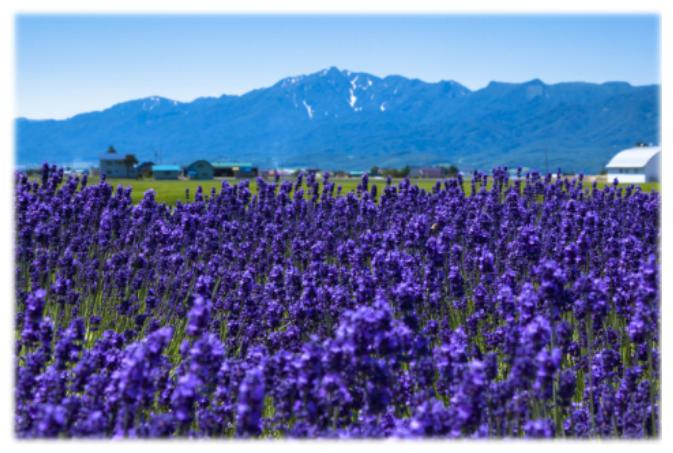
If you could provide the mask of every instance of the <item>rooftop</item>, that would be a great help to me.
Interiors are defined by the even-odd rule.
[[[638,168],[643,167],[656,155],[661,152],[661,146],[647,146],[645,147],[636,147],[623,150],[615,155],[606,166],[608,168]]]
[[[199,159],[199,160],[194,161],[189,164],[188,167],[190,167],[197,164],[204,163],[205,163],[212,166],[212,164],[208,161],[203,159]]]
[[[120,154],[103,154],[99,156],[99,160],[104,161],[123,161],[125,156]]]
[[[181,167],[177,165],[155,165],[151,168],[153,172],[160,171],[180,171]]]
[[[252,163],[248,162],[212,162],[211,165],[216,168],[229,167],[251,167],[255,166]]]

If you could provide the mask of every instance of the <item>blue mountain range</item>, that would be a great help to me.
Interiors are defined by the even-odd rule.
[[[484,88],[473,91],[454,81],[431,83],[394,75],[382,78],[366,73],[341,70],[333,67],[312,74],[284,78],[271,87],[254,90],[242,95],[198,98],[190,102],[180,102],[160,97],[150,97],[121,103],[101,111],[83,113],[64,120],[33,120],[19,117],[16,121],[17,164],[92,162],[112,144],[121,154],[133,153],[141,160],[155,160],[158,154],[163,163],[186,164],[197,159],[252,161],[261,168],[296,167],[315,167],[323,169],[365,170],[375,165],[381,167],[422,166],[453,163],[463,170],[488,169],[500,165],[597,173],[614,153],[637,142],[658,143],[660,124],[660,89],[658,85],[634,86],[624,82],[547,84],[537,79],[522,83],[491,82]]]

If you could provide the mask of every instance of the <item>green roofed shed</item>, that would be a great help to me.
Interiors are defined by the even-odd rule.
[[[188,177],[192,180],[208,180],[213,179],[214,173],[214,169],[213,165],[209,162],[205,160],[197,160],[186,167],[185,172]]]
[[[161,180],[177,180],[179,176],[181,171],[181,167],[177,165],[155,165],[152,167],[152,171],[154,179]]]

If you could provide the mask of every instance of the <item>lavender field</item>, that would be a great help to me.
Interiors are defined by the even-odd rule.
[[[439,182],[429,191],[405,181],[373,184],[364,176],[355,193],[341,194],[326,174],[320,186],[313,176],[275,183],[259,179],[255,196],[246,181],[191,195],[192,201],[160,204],[149,190],[138,204],[132,203],[130,190],[62,175],[64,171],[46,165],[38,181],[16,174],[16,263],[15,431],[18,438],[70,437],[355,438],[408,437],[473,438],[643,438],[660,436],[659,194],[632,187],[586,187],[582,180],[530,174],[514,182],[501,168],[488,175],[475,174],[468,190],[459,178]]]

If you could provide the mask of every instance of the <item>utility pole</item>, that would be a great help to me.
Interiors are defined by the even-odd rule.
[[[548,170],[548,148],[544,148],[545,160],[545,173],[546,175],[549,171]]]

